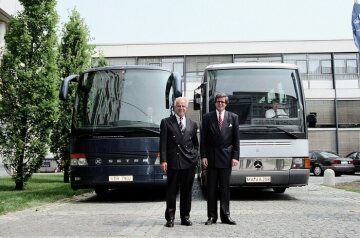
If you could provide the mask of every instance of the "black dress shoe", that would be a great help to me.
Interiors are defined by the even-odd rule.
[[[192,222],[188,219],[184,219],[181,221],[181,225],[188,226],[192,226]]]
[[[205,225],[210,225],[215,224],[217,219],[215,218],[210,218],[212,217],[208,218],[208,219],[205,223]]]
[[[174,220],[172,219],[170,220],[168,220],[165,225],[167,227],[174,227]]]
[[[232,225],[236,225],[236,222],[229,216],[227,216],[222,219],[222,223]]]

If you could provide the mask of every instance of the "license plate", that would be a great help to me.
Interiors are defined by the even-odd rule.
[[[109,182],[129,182],[133,181],[133,176],[129,175],[131,176],[109,176]]]
[[[348,164],[348,162],[346,161],[342,161],[341,164]]]
[[[246,177],[246,183],[267,183],[271,182],[271,177],[269,176],[265,176],[267,177]]]

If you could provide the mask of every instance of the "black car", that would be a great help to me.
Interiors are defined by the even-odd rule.
[[[343,158],[334,152],[328,151],[313,150],[309,152],[310,161],[311,165],[310,172],[311,172],[316,176],[323,176],[325,170],[328,169],[332,169],[335,173],[335,175],[339,176],[345,173],[354,173],[355,169],[353,164],[353,160],[349,158]]]
[[[356,151],[352,152],[345,157],[353,159],[353,162],[355,169],[354,173],[355,172],[360,172],[360,151]]]

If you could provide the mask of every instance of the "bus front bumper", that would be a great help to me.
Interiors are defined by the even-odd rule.
[[[293,187],[306,186],[308,183],[310,173],[308,169],[289,169],[291,170],[279,171],[253,171],[255,170],[247,171],[241,170],[236,171],[232,171],[230,185],[236,187],[236,186],[243,187],[260,187],[264,188],[269,187],[269,188],[278,187]]]
[[[131,186],[146,185],[144,186],[160,185],[162,186],[166,184],[166,175],[161,170],[159,165],[128,165],[126,166],[71,166],[70,175],[70,180],[72,189],[95,188],[103,187],[106,188],[117,188],[123,186]]]

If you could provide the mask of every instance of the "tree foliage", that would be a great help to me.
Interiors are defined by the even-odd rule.
[[[16,184],[16,189],[23,189],[24,184],[40,166],[47,152],[47,146],[49,142],[49,136],[56,114],[56,79],[58,79],[56,61],[56,33],[57,15],[55,10],[56,0],[19,0],[25,9],[10,20],[5,37],[5,47],[0,72],[0,123],[1,127],[0,138],[0,151],[3,158],[4,166],[11,171]]]
[[[91,40],[89,30],[78,12],[74,8],[69,15],[69,21],[63,25],[61,35],[61,40],[58,51],[59,53],[58,61],[58,66],[61,77],[61,79],[73,74],[78,74],[86,69],[91,67],[91,57],[93,53],[94,46],[88,43]],[[64,171],[64,181],[68,183],[69,154],[69,146],[72,110],[74,99],[76,85],[71,84],[68,90],[67,101],[59,101],[59,116],[52,133],[50,150],[54,154],[56,161],[61,161]],[[60,86],[61,81],[60,79],[57,86]]]
[[[95,62],[94,61],[94,65],[92,65],[96,67],[100,67],[107,66],[108,65],[106,60],[102,51],[99,51],[99,55]]]

